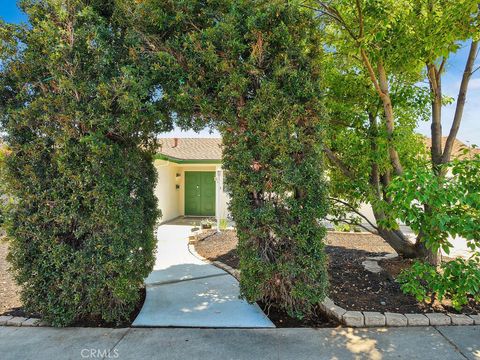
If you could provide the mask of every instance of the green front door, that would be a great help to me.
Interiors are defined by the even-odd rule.
[[[185,216],[215,216],[215,172],[185,171]]]

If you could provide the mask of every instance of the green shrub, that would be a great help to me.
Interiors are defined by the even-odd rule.
[[[327,280],[323,242],[325,228],[318,222],[326,216],[325,185],[321,160],[321,124],[324,119],[324,110],[322,106],[322,82],[320,25],[313,13],[298,1],[266,0],[249,0],[204,2],[196,0],[178,2],[147,0],[140,3],[137,23],[141,24],[149,39],[163,45],[157,54],[165,63],[163,67],[169,69],[171,76],[181,79],[169,82],[167,92],[174,101],[180,124],[215,124],[223,135],[223,163],[225,171],[226,188],[231,197],[230,209],[238,231],[241,275],[241,293],[249,301],[262,300],[279,306],[298,316],[306,315],[326,296]]]
[[[345,224],[341,223],[341,224],[334,225],[334,226],[335,231],[344,232],[351,232],[352,230],[352,229],[351,225],[347,224]]]
[[[438,268],[427,263],[415,262],[410,269],[404,271],[398,276],[397,280],[401,285],[402,292],[415,296],[418,301],[426,302],[430,302],[437,298],[440,301],[446,298],[452,300],[452,306],[457,310],[461,310],[462,306],[466,305],[473,298],[476,302],[480,301],[480,253],[467,260],[460,258],[444,263]]]
[[[39,312],[50,324],[64,326],[79,321],[118,323],[127,322],[139,300],[140,289],[154,262],[154,225],[158,216],[156,201],[153,191],[156,177],[152,159],[151,133],[159,116],[149,101],[152,95],[150,75],[137,55],[138,43],[135,36],[117,22],[109,6],[100,1],[79,1],[65,3],[55,1],[25,2],[24,8],[29,16],[30,28],[2,24],[2,41],[7,44],[0,53],[3,62],[0,74],[0,107],[5,109],[0,118],[11,153],[6,158],[5,177],[12,200],[7,212],[6,227],[11,250],[9,257],[16,281],[21,285],[23,304],[28,311]]]
[[[219,224],[219,228],[221,231],[225,231],[227,229],[228,225],[228,220],[224,218],[222,218],[221,220],[220,218]]]

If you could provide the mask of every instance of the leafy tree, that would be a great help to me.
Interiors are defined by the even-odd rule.
[[[460,124],[465,97],[478,44],[478,3],[472,0],[458,1],[445,0],[431,1],[361,1],[336,0],[332,2],[315,1],[314,5],[327,21],[327,30],[330,34],[329,45],[338,56],[342,56],[349,65],[350,73],[356,75],[356,79],[363,84],[366,77],[369,81],[370,92],[374,92],[383,109],[380,113],[366,109],[372,115],[373,131],[366,138],[375,140],[374,148],[384,155],[371,157],[368,186],[379,234],[400,254],[411,257],[427,257],[433,264],[438,262],[438,256],[424,247],[421,232],[415,245],[395,225],[390,229],[381,224],[391,220],[391,215],[386,210],[391,200],[384,193],[394,176],[402,176],[415,160],[415,153],[404,147],[408,140],[413,140],[412,127],[409,136],[403,124],[409,115],[413,121],[422,118],[414,115],[414,109],[419,109],[424,117],[424,100],[404,103],[417,82],[426,76],[430,83],[432,138],[431,168],[439,177],[444,175],[437,171],[440,165],[450,160],[452,147]],[[474,37],[467,61],[457,104],[457,112],[446,144],[442,154],[440,117],[441,105],[445,100],[441,93],[440,78],[449,54],[458,49],[458,42]],[[341,152],[328,154],[332,164],[348,175],[341,166],[345,154]],[[344,181],[352,189],[358,181],[357,175],[351,170],[350,180]],[[431,210],[427,201],[423,206],[426,216],[430,214]],[[417,99],[421,99],[422,89],[416,88]],[[366,100],[361,99],[355,106],[362,108]],[[358,172],[365,176],[365,168],[360,167]],[[354,209],[356,204],[347,204]],[[354,168],[359,163],[352,163]]]
[[[448,241],[449,237],[460,237],[465,238],[472,254],[468,259],[457,258],[453,261],[444,263],[437,267],[430,264],[417,262],[409,269],[402,272],[398,279],[404,292],[414,295],[420,301],[450,298],[455,309],[459,310],[471,300],[480,301],[480,227],[480,182],[478,176],[480,169],[480,155],[471,156],[469,149],[464,149],[463,156],[439,167],[437,173],[427,167],[394,179],[388,190],[388,194],[392,199],[390,210],[394,217],[402,220],[418,233],[422,234],[422,243],[435,254],[441,249],[449,254],[452,244]],[[431,211],[426,212],[424,206],[427,202]],[[443,172],[446,176],[438,176]]]
[[[325,190],[321,160],[321,124],[324,112],[319,96],[322,92],[321,81],[321,51],[317,45],[322,41],[318,24],[311,11],[300,6],[298,1],[263,0],[219,1],[160,1],[151,0],[139,4],[136,23],[141,27],[150,50],[161,60],[173,80],[162,84],[163,90],[175,106],[179,123],[186,126],[212,124],[219,128],[223,137],[223,165],[226,172],[227,187],[231,197],[230,208],[238,229],[242,295],[249,301],[261,300],[276,304],[298,316],[307,315],[325,295],[327,278],[323,248],[324,227],[318,222],[326,213]]]
[[[480,171],[480,155],[469,156],[469,149],[464,149],[463,157],[444,164],[440,170],[448,175],[444,177],[438,176],[427,167],[417,169],[413,172],[406,172],[404,176],[395,178],[388,188],[388,196],[392,199],[389,210],[394,218],[398,218],[408,225],[417,233],[422,233],[422,240],[428,249],[432,249],[435,253],[442,249],[448,254],[452,246],[447,238],[459,236],[466,239],[468,247],[473,251],[480,247],[480,182],[477,175]],[[423,207],[427,202],[431,210],[428,214]]]
[[[126,16],[114,7],[114,2],[73,0],[67,2],[50,0],[32,1],[20,2],[29,19],[28,27],[1,23],[0,118],[10,152],[5,161],[9,195],[13,198],[7,213],[6,226],[11,251],[9,257],[16,280],[22,287],[22,301],[28,311],[41,313],[47,322],[62,326],[79,321],[118,323],[128,320],[139,299],[139,289],[152,267],[155,242],[153,230],[158,214],[153,189],[156,181],[152,158],[154,146],[152,135],[161,125],[157,119],[165,119],[164,112],[155,103],[156,94],[149,59],[139,56],[141,42],[125,25]]]

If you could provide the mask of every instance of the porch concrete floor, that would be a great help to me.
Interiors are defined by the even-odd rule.
[[[185,225],[178,225],[174,222],[160,226],[157,236],[157,259],[152,273],[145,279],[146,287],[146,298],[142,309],[131,326],[138,327],[201,327],[224,328],[269,328],[275,326],[271,322],[256,304],[249,304],[243,300],[239,299],[239,288],[237,280],[224,271],[193,256],[188,250],[188,237],[191,232],[191,226]]]

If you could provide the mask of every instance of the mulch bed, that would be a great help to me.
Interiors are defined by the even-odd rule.
[[[379,261],[379,265],[385,270],[377,274],[371,273],[364,268],[362,263],[367,257],[380,256],[395,252],[381,237],[370,234],[346,233],[328,233],[325,250],[329,257],[328,267],[330,282],[330,298],[338,305],[348,310],[350,310],[408,313],[431,312],[457,312],[450,305],[448,301],[430,304],[419,303],[413,296],[403,294],[398,283],[395,282],[395,278],[401,270],[411,265],[411,261],[399,258]],[[195,244],[196,251],[205,258],[222,262],[234,268],[238,268],[239,259],[236,252],[237,240],[235,232],[230,230],[218,234],[211,231],[203,233]],[[293,319],[276,308],[273,317],[271,311],[269,316],[276,325],[289,324],[286,326],[331,326],[320,314],[317,318],[300,321]],[[467,306],[461,311],[468,314],[480,313],[480,304],[472,302]],[[284,320],[279,324],[276,318],[277,311]]]

